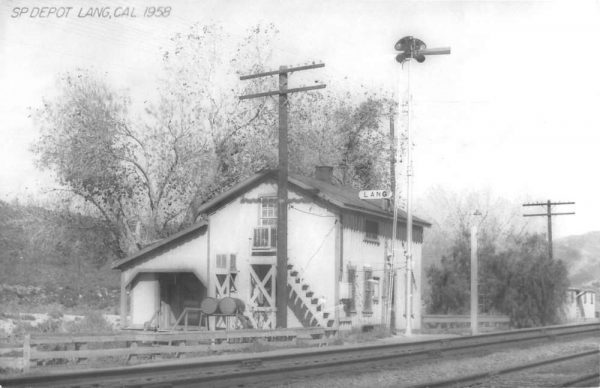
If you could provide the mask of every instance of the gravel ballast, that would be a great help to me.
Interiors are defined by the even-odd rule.
[[[360,371],[360,366],[356,366],[355,372],[347,372],[299,381],[294,381],[277,387],[301,388],[306,387],[324,388],[377,387],[377,388],[407,386],[449,379],[456,377],[470,375],[512,367],[534,362],[596,349],[600,346],[600,337],[567,341],[553,342],[526,347],[501,350],[485,355],[478,354],[473,357],[465,356],[452,356],[436,358],[423,364],[405,365],[394,368],[384,368],[377,370]]]

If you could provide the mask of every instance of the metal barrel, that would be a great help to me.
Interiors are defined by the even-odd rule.
[[[239,299],[230,297],[225,297],[219,301],[219,309],[222,314],[229,315],[233,315],[243,313],[245,309],[245,303]]]
[[[203,299],[200,305],[200,308],[204,314],[211,315],[217,313],[217,312],[219,305],[219,300],[215,298],[211,297],[206,297],[208,298]]]

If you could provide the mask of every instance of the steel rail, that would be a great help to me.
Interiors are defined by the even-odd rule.
[[[533,369],[548,365],[570,361],[576,359],[600,354],[600,349],[589,351],[587,351],[570,355],[553,358],[520,365],[518,366],[495,370],[481,373],[444,380],[408,386],[411,388],[429,388],[444,387],[465,386],[465,384],[472,384],[490,379],[495,377]],[[584,379],[578,379],[575,383],[582,381]],[[586,376],[585,380],[586,380],[591,376]]]
[[[112,381],[121,386],[149,385],[150,381],[158,383],[188,384],[266,375],[279,374],[285,371],[294,371],[394,359],[422,357],[426,358],[439,353],[452,352],[510,344],[515,342],[532,341],[562,336],[590,334],[600,332],[600,323],[588,323],[589,324],[557,326],[509,331],[439,340],[373,345],[359,345],[310,349],[297,349],[265,353],[219,356],[210,361],[180,360],[176,363],[150,364],[126,367],[36,375],[19,376],[6,379],[0,378],[0,384],[8,386],[62,386],[92,384],[97,381],[108,385]]]
[[[580,378],[566,382],[562,383],[561,387],[588,386],[593,386],[592,384],[598,385],[598,381],[600,380],[600,373],[594,373],[589,375],[580,377]],[[579,384],[584,384],[582,385]]]

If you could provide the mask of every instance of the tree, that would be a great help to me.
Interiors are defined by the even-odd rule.
[[[41,135],[33,148],[38,157],[38,165],[53,172],[64,190],[79,196],[112,226],[112,230],[125,253],[133,253],[142,245],[172,233],[186,221],[193,222],[197,205],[241,177],[246,171],[257,167],[256,158],[240,154],[241,145],[249,138],[248,125],[253,124],[253,136],[259,137],[260,121],[269,121],[263,104],[247,109],[238,109],[235,92],[224,92],[215,86],[214,72],[218,67],[218,55],[215,50],[221,36],[211,28],[195,26],[194,31],[184,37],[176,35],[173,51],[165,53],[166,79],[161,90],[162,97],[157,105],[147,104],[141,118],[132,119],[129,97],[111,89],[107,84],[85,71],[64,74],[59,83],[60,94],[34,113]],[[171,56],[181,56],[182,60],[170,61]],[[250,31],[256,37],[262,30]],[[261,147],[268,152],[271,147]]]
[[[235,183],[262,168],[276,166],[276,122],[277,114],[275,105],[266,99],[256,99],[240,102],[238,96],[268,87],[269,80],[259,79],[241,83],[238,75],[261,71],[269,57],[278,32],[273,25],[262,26],[258,25],[248,30],[246,37],[236,43],[220,26],[193,24],[185,34],[176,34],[172,39],[172,48],[164,53],[165,76],[160,87],[162,97],[158,108],[152,108],[153,115],[160,121],[191,128],[206,142],[207,164],[202,172],[202,182],[196,190],[193,201],[187,212],[187,220],[194,220],[198,206],[215,195],[227,189]]]
[[[509,315],[514,326],[519,327],[526,327],[555,324],[561,321],[563,317],[563,308],[566,302],[568,283],[568,272],[562,261],[549,258],[547,254],[547,242],[543,235],[527,235],[515,241],[511,247],[495,257],[490,258],[484,262],[483,272],[488,274],[488,281],[481,286],[487,291],[491,307],[502,313]]]
[[[479,301],[482,313],[499,313],[508,315],[515,327],[526,327],[556,323],[560,320],[568,282],[566,269],[561,261],[547,259],[547,244],[543,236],[527,233],[524,225],[514,227],[520,223],[516,220],[504,219],[500,214],[511,214],[510,211],[495,209],[491,211],[483,207],[478,207],[484,211],[483,219],[479,221],[466,209],[474,209],[473,204],[477,202],[480,206],[486,202],[479,200],[475,194],[462,197],[467,206],[449,206],[450,218],[454,224],[454,234],[450,234],[451,246],[443,249],[450,253],[443,254],[439,265],[434,263],[427,267],[426,274],[431,288],[428,309],[430,313],[465,314],[470,310],[470,226],[475,222],[479,222],[478,246],[479,274]]]
[[[387,187],[389,183],[389,160],[390,144],[388,136],[388,114],[390,107],[396,103],[383,96],[365,91],[366,92],[354,94],[347,93],[339,95],[334,92],[318,92],[306,93],[292,102],[290,141],[290,164],[292,171],[305,175],[312,175],[315,165],[326,165],[338,167],[336,174],[337,183],[362,189]]]
[[[61,94],[53,101],[45,101],[43,108],[37,111],[36,118],[41,131],[41,137],[34,147],[39,167],[53,171],[64,190],[79,196],[108,222],[123,251],[127,253],[135,252],[142,243],[167,235],[172,224],[176,224],[187,209],[199,182],[195,179],[202,164],[206,144],[192,132],[189,127],[181,126],[176,127],[172,122],[158,122],[153,125],[134,123],[128,115],[129,101],[127,97],[112,90],[104,83],[87,72],[75,74],[66,74],[60,82]]]
[[[172,38],[172,47],[163,54],[165,70],[159,86],[160,99],[155,103],[145,101],[143,112],[137,112],[128,95],[117,91],[87,71],[68,72],[60,80],[58,97],[46,101],[34,116],[42,134],[33,148],[41,168],[53,171],[61,185],[60,189],[83,199],[82,212],[99,215],[108,223],[123,252],[131,254],[147,243],[166,236],[196,220],[198,206],[262,168],[277,166],[277,105],[272,98],[240,102],[237,97],[254,91],[274,89],[274,79],[260,79],[242,83],[238,75],[263,71],[278,31],[272,26],[257,26],[249,30],[247,36],[237,43],[217,25],[196,25]],[[386,180],[386,137],[381,126],[381,115],[389,102],[373,94],[361,99],[349,95],[341,96],[316,92],[294,95],[290,149],[291,171],[309,174],[328,154],[327,163],[346,167],[339,181],[362,187],[373,187]],[[320,145],[316,155],[308,152],[316,143]]]

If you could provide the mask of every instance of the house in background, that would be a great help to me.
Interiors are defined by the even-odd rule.
[[[596,293],[593,289],[584,287],[570,287],[567,292],[568,292],[566,312],[567,320],[570,321],[578,321],[597,318],[596,313]]]
[[[205,297],[221,298],[229,295],[240,299],[247,305],[244,314],[255,328],[273,328],[285,325],[276,323],[275,288],[277,264],[277,170],[261,171],[203,205],[200,210],[204,221],[144,249],[132,256],[117,262],[113,267],[121,271],[121,319],[128,327],[139,328],[153,319],[160,329],[170,329],[185,307],[198,307]],[[290,174],[288,182],[288,296],[287,327],[319,326],[333,328],[370,326],[382,324],[392,243],[392,213],[382,200],[372,201],[358,199],[358,190],[333,184],[331,167],[318,167],[314,178]],[[430,225],[418,217],[413,217],[413,263],[414,261],[412,328],[419,330],[421,317],[421,249],[424,228]],[[396,285],[393,318],[398,329],[406,327],[404,271],[400,271]],[[397,234],[398,263],[403,264],[406,245],[406,213],[399,211]]]

